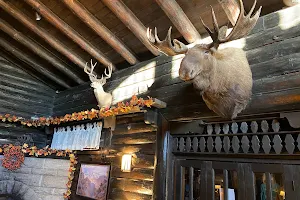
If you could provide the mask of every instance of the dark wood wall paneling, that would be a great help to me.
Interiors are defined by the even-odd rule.
[[[51,116],[52,113],[55,91],[31,76],[29,74],[8,61],[0,55],[0,114],[11,114],[27,118],[45,116]],[[16,142],[19,136],[28,135],[32,137],[34,143],[37,145],[45,146],[47,140],[44,129],[29,128],[16,124],[1,122],[0,125],[0,143],[12,143]]]
[[[131,114],[117,117],[117,123],[116,128],[112,133],[111,145],[108,149],[110,153],[108,157],[103,162],[111,163],[112,167],[109,192],[109,199],[115,200],[124,199],[148,200],[152,199],[155,162],[156,142],[156,127],[144,123],[144,114]],[[78,161],[81,163],[101,163],[101,151],[84,151],[78,153]],[[132,172],[121,172],[120,165],[121,167],[121,158],[124,153],[129,153],[133,154],[132,168]],[[79,165],[77,168],[72,186],[72,199],[77,200],[87,199],[76,195],[75,196],[79,172]]]
[[[260,18],[256,26],[249,36],[244,40],[245,44],[244,49],[247,53],[247,55],[253,74],[254,83],[252,100],[243,115],[263,113],[268,113],[299,109],[299,84],[300,80],[299,75],[300,59],[298,59],[300,52],[300,24],[296,24],[288,28],[288,24],[293,22],[287,20],[286,16],[293,12],[296,20],[299,6],[269,14]],[[200,96],[194,90],[192,84],[181,81],[178,77],[178,68],[183,56],[169,57],[161,56],[157,58],[143,62],[127,69],[114,72],[110,80],[105,86],[106,91],[114,91],[114,101],[115,103],[124,99],[124,97],[130,98],[131,94],[138,94],[142,96],[150,95],[168,103],[168,108],[160,110],[167,120],[182,120],[196,118],[211,118],[217,116],[208,109]],[[96,108],[97,104],[92,90],[88,84],[58,93],[54,105],[54,115],[60,115],[86,109]]]

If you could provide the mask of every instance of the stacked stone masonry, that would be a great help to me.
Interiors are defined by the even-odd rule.
[[[24,163],[20,169],[14,171],[10,171],[2,167],[1,161],[4,156],[0,156],[0,194],[8,194],[19,198],[25,200],[63,200],[63,193],[67,191],[66,185],[68,178],[68,171],[70,164],[69,160],[58,159],[38,158],[26,157]]]

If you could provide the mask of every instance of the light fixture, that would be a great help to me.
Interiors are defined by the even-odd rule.
[[[37,12],[35,12],[36,20],[36,21],[40,21],[41,19],[41,15]]]
[[[122,156],[121,171],[124,172],[131,172],[131,167],[132,155],[130,154],[125,154]]]
[[[286,197],[285,196],[285,192],[284,191],[280,191],[280,196]]]
[[[221,185],[215,185],[215,189],[218,189],[222,188]]]

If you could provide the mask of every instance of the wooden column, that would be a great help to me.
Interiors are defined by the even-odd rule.
[[[113,64],[101,51],[91,44],[86,40],[78,33],[75,30],[62,20],[43,4],[38,0],[25,0],[25,2],[26,2],[41,14],[44,18],[61,31],[68,37],[71,39],[83,49],[90,54],[106,67],[110,65],[114,66],[113,67],[113,70],[115,70],[115,66]]]
[[[56,83],[65,88],[70,88],[71,86],[64,80],[59,77],[55,74],[51,72],[46,68],[42,67],[44,65],[37,61],[30,58],[31,57],[27,54],[26,54],[19,49],[13,46],[12,45],[12,44],[2,38],[0,38],[0,46],[1,46],[6,50],[17,57],[19,59],[23,61],[34,68],[35,70],[44,75],[55,82]]]
[[[68,68],[63,62],[41,46],[15,29],[7,23],[1,19],[0,20],[0,29],[7,33],[9,35],[17,41],[29,48],[31,50],[42,58],[46,60],[54,66],[59,70],[63,72],[67,75],[73,80],[77,83],[80,84],[84,83],[84,82],[79,76],[69,69]]]
[[[116,0],[102,0],[103,3],[121,20],[133,33],[147,48],[149,50],[156,56],[160,54],[158,50],[154,47],[152,46],[148,40],[147,35],[146,28],[142,23],[134,14],[122,1]]]
[[[166,14],[178,30],[189,43],[192,43],[202,38],[194,26],[188,18],[182,9],[175,0],[155,0],[158,4]]]
[[[131,64],[133,65],[137,63],[138,61],[133,52],[127,47],[125,45],[122,41],[107,28],[95,17],[79,2],[76,0],[63,0],[63,1],[68,8],[72,10],[75,15],[79,17],[82,21],[92,29],[104,40],[113,48],[125,59]]]
[[[84,60],[77,54],[71,50],[65,45],[59,41],[54,37],[47,32],[47,31],[36,24],[36,22],[31,19],[24,14],[19,10],[10,4],[6,1],[0,0],[0,7],[12,16],[18,20],[28,28],[42,38],[54,48],[58,51],[64,55],[73,62],[83,69],[84,69],[86,61]]]

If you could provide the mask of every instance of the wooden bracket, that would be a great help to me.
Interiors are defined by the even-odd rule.
[[[287,113],[280,113],[280,118],[287,118],[287,120],[288,120],[291,127],[296,128],[300,128],[300,112],[291,112]]]
[[[155,111],[151,110],[144,113],[144,122],[147,124],[149,124],[153,126],[157,127],[158,119],[158,113]]]
[[[105,117],[104,120],[104,124],[103,128],[111,128],[112,132],[113,131],[115,130],[116,122],[116,116],[111,116],[109,117]]]
[[[177,122],[171,123],[170,129],[172,135],[173,134],[190,134],[188,133],[197,134],[201,134],[203,133],[205,124],[204,123],[202,120],[195,120],[197,121],[183,122]]]

